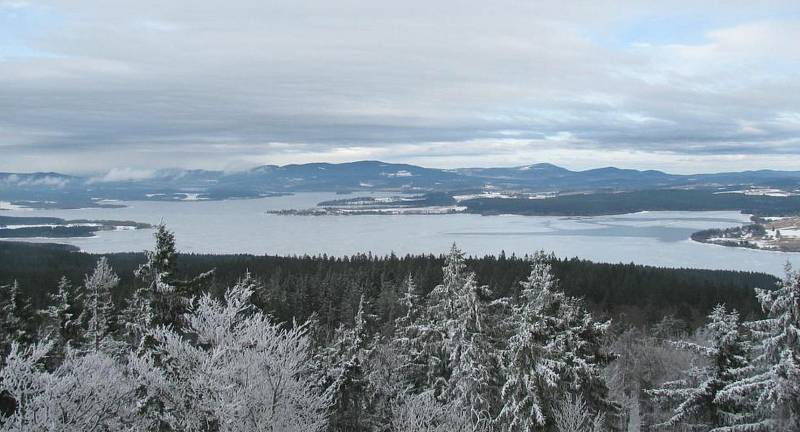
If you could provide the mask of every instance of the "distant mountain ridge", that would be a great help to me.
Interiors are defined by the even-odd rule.
[[[21,173],[0,173],[0,201],[73,201],[77,206],[112,199],[126,200],[143,199],[157,200],[247,198],[303,191],[352,192],[376,190],[406,192],[502,190],[513,191],[571,192],[624,191],[671,188],[717,188],[750,187],[777,188],[793,191],[800,190],[800,171],[780,171],[766,170],[685,175],[671,174],[655,170],[640,170],[609,167],[575,171],[547,163],[510,167],[441,169],[376,161],[357,161],[345,163],[317,163],[261,166],[244,171],[232,172],[205,170],[164,169],[134,178],[108,176],[102,177],[72,176],[53,172]]]

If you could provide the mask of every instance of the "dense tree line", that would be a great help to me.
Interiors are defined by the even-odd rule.
[[[120,291],[120,270],[108,257],[99,257],[81,279],[60,278],[42,308],[33,306],[17,280],[0,288],[1,325],[0,406],[2,430],[285,431],[498,431],[713,430],[717,431],[798,430],[800,418],[800,274],[790,271],[779,286],[754,291],[761,313],[747,321],[728,306],[711,307],[706,324],[696,327],[672,314],[647,325],[634,326],[599,317],[603,302],[590,303],[564,290],[572,267],[587,264],[576,260],[560,260],[540,252],[524,258],[503,257],[468,260],[456,246],[443,258],[419,257],[286,258],[284,270],[291,274],[291,265],[317,265],[315,273],[299,273],[313,283],[327,283],[313,275],[355,276],[350,283],[388,275],[387,266],[399,276],[337,292],[333,283],[310,292],[289,289],[293,279],[244,271],[227,287],[218,269],[197,273],[176,252],[174,235],[161,225],[156,234],[156,245],[132,271],[132,289]],[[497,265],[521,266],[525,272],[504,287],[489,269]],[[481,264],[484,277],[498,284],[495,288],[479,279]],[[338,265],[352,270],[337,274]]]
[[[525,198],[503,199],[482,198],[463,201],[460,205],[465,205],[468,212],[484,214],[558,215],[578,215],[583,216],[633,213],[643,211],[734,211],[761,216],[784,216],[797,214],[800,210],[800,196],[779,197],[764,195],[749,195],[741,193],[719,193],[714,189],[661,189],[621,192],[608,192],[585,194],[567,194],[545,199],[530,200]]]
[[[391,323],[398,315],[397,299],[402,295],[404,280],[410,273],[424,294],[431,290],[442,278],[443,256],[424,255],[410,256],[375,256],[367,254],[348,257],[305,256],[293,257],[238,255],[202,255],[182,254],[176,271],[178,275],[193,275],[216,269],[207,284],[209,290],[219,295],[248,271],[264,285],[256,300],[281,321],[289,321],[295,317],[304,319],[314,315],[331,330],[352,317],[362,292],[371,300],[381,323]],[[576,259],[552,259],[550,264],[564,291],[571,296],[582,297],[593,312],[632,325],[653,324],[666,315],[673,315],[695,326],[701,324],[710,309],[723,302],[738,310],[743,318],[757,318],[761,313],[754,296],[754,287],[775,287],[779,279],[763,273],[659,268],[632,264],[605,264]],[[63,276],[74,282],[81,280],[95,265],[98,256],[72,251],[66,246],[0,242],[0,284],[11,284],[15,279],[36,309],[46,308],[48,297]],[[519,285],[528,275],[529,264],[524,257],[501,255],[465,259],[468,265],[476,274],[477,280],[499,296],[518,295]],[[111,294],[118,305],[139,287],[133,271],[146,259],[141,252],[106,255],[121,280]]]

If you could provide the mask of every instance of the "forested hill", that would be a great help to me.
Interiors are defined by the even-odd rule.
[[[442,280],[443,256],[380,257],[365,255],[341,258],[329,257],[289,257],[238,255],[180,255],[180,273],[194,274],[217,269],[207,288],[218,294],[248,271],[265,285],[257,294],[257,302],[282,322],[294,318],[305,319],[315,312],[322,323],[331,329],[352,318],[362,291],[375,306],[380,322],[391,324],[396,316],[404,278],[411,273],[421,290],[426,293]],[[753,293],[753,287],[773,288],[779,280],[767,274],[742,272],[659,268],[630,264],[602,264],[576,259],[553,261],[553,269],[567,294],[583,297],[596,313],[613,317],[619,322],[637,325],[651,323],[671,314],[694,325],[700,323],[716,303],[723,303],[740,311],[743,317],[753,317],[759,314]],[[62,275],[79,285],[96,264],[98,256],[77,252],[66,246],[0,242],[0,285],[17,280],[36,308],[46,307],[46,294],[54,291]],[[501,255],[467,259],[468,267],[476,272],[479,283],[488,285],[495,297],[518,295],[519,282],[527,277],[531,266],[521,257]],[[122,280],[113,296],[118,300],[129,296],[136,287],[132,271],[146,259],[142,253],[108,254],[108,260]]]
[[[449,170],[375,161],[358,161],[338,164],[318,163],[279,166],[269,165],[236,172],[176,169],[157,170],[145,178],[127,178],[114,174],[113,170],[103,177],[72,176],[55,173],[0,173],[0,200],[16,206],[45,208],[112,207],[120,204],[115,201],[147,200],[168,201],[255,198],[295,192],[352,192],[385,191],[417,193],[426,192],[526,191],[531,192],[609,192],[680,189],[702,189],[731,192],[758,188],[793,196],[800,190],[800,171],[774,171],[770,170],[707,174],[681,175],[649,170],[645,171],[610,167],[580,171],[574,171],[548,164],[538,164],[501,168],[472,168]]]

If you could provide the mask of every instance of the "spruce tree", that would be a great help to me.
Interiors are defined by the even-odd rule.
[[[11,285],[0,286],[0,325],[0,356],[5,355],[13,342],[23,346],[27,346],[34,341],[33,312],[29,300],[20,291],[19,283],[15,280]]]
[[[756,289],[756,296],[766,316],[763,320],[748,323],[755,340],[753,365],[748,368],[742,368],[739,372],[740,379],[726,386],[718,397],[720,401],[742,405],[750,404],[753,410],[747,415],[740,416],[728,430],[735,431],[780,430],[800,430],[800,272],[794,271],[787,265],[786,276],[779,287],[774,290]]]
[[[85,306],[84,310],[86,330],[84,336],[84,342],[87,350],[97,352],[102,351],[110,354],[115,348],[112,339],[112,332],[116,325],[116,320],[112,298],[112,290],[116,288],[119,283],[119,278],[110,266],[106,258],[102,257],[98,261],[91,275],[87,275],[84,282]]]
[[[404,377],[402,385],[405,391],[412,394],[423,392],[426,382],[426,357],[424,353],[424,337],[426,333],[424,326],[420,322],[422,311],[421,299],[417,292],[417,288],[412,276],[408,275],[404,282],[404,293],[398,301],[405,310],[405,314],[395,320],[395,333],[392,343],[400,359],[400,373]]]
[[[354,318],[353,327],[349,328],[342,326],[336,330],[332,346],[328,348],[324,364],[328,370],[324,385],[325,389],[325,395],[331,403],[330,428],[334,431],[366,431],[371,429],[372,419],[367,411],[368,401],[368,387],[367,372],[364,367],[367,360],[371,353],[370,336],[368,329],[368,321],[372,316],[365,311],[365,302],[363,294],[360,299],[358,309]]]
[[[505,380],[502,389],[504,404],[497,419],[498,428],[507,431],[534,431],[545,430],[553,423],[552,400],[567,399],[569,395],[579,395],[595,414],[613,414],[617,407],[609,400],[607,386],[601,374],[603,368],[614,358],[604,347],[610,322],[596,322],[578,299],[569,297],[559,290],[557,281],[548,262],[552,258],[538,252],[532,259],[530,276],[520,284],[522,288],[518,303],[512,305],[509,316],[503,326],[512,332],[502,355],[503,363],[502,369]]]
[[[749,344],[743,331],[736,311],[728,312],[723,305],[718,305],[708,317],[709,321],[705,328],[705,335],[710,339],[708,344],[700,344],[683,340],[671,342],[675,347],[699,355],[703,364],[687,371],[686,378],[665,383],[659,388],[648,391],[658,404],[672,409],[672,417],[658,426],[666,428],[686,427],[692,430],[709,430],[729,425],[739,419],[747,407],[718,396],[722,389],[734,382],[737,373],[748,366]]]
[[[199,286],[213,274],[213,270],[204,273],[190,280],[180,280],[177,276],[177,253],[174,234],[162,223],[158,226],[154,235],[156,242],[154,250],[145,251],[146,261],[134,271],[135,276],[144,284],[135,291],[122,314],[125,321],[125,335],[129,343],[142,349],[146,349],[148,339],[146,335],[150,328],[162,325],[171,326],[176,329],[180,329],[182,324],[182,316],[186,313],[190,298],[197,293]]]
[[[83,332],[81,324],[81,318],[83,314],[82,300],[83,296],[79,288],[73,285],[66,277],[61,277],[56,292],[49,295],[51,304],[41,313],[43,320],[41,336],[53,341],[53,352],[61,356],[66,348],[72,347],[79,342]]]
[[[443,281],[432,290],[427,300],[427,308],[423,322],[425,353],[427,359],[426,388],[433,389],[438,398],[444,402],[454,402],[469,414],[473,425],[477,427],[485,426],[493,416],[496,387],[494,378],[495,364],[486,318],[490,294],[487,288],[477,284],[475,274],[466,268],[464,253],[454,244],[446,258],[443,270]]]
[[[137,292],[132,303],[144,302],[149,301],[152,312],[152,320],[151,325],[177,325],[181,316],[185,311],[186,301],[179,296],[176,285],[177,255],[174,235],[163,223],[158,226],[155,234],[156,244],[154,250],[145,252],[146,261],[134,272],[136,277],[144,283],[146,291]]]

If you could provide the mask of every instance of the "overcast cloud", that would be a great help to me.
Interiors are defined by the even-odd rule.
[[[800,170],[800,2],[789,1],[491,1],[401,1],[129,0],[0,1],[0,170],[135,173],[166,167],[233,169],[263,164],[374,159],[442,167],[505,165],[551,162],[575,169],[608,165],[685,172],[770,168]]]

